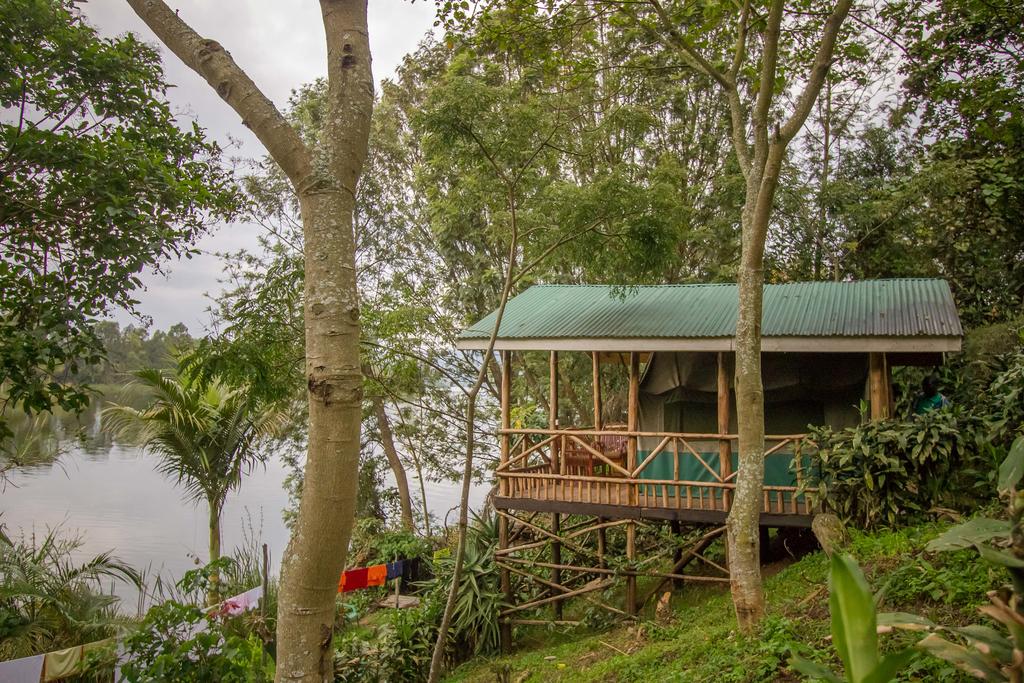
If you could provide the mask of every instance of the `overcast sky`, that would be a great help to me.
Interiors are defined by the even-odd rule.
[[[319,5],[316,0],[169,0],[169,4],[200,34],[220,42],[270,99],[283,109],[292,89],[325,74],[325,47]],[[163,47],[123,0],[90,0],[82,6],[91,24],[107,36],[131,31],[161,49],[167,81],[174,86],[167,97],[182,117],[191,117],[208,131],[208,135],[225,146],[231,138],[241,145],[231,150],[232,156],[258,157],[265,153],[253,134],[241,124],[240,119],[203,80]],[[222,225],[197,245],[205,255],[169,265],[167,277],[147,273],[143,278],[147,288],[137,293],[141,312],[152,317],[156,328],[165,328],[176,322],[184,322],[195,335],[201,333],[207,321],[205,292],[217,295],[221,263],[212,253],[255,245],[255,227],[242,224]],[[375,80],[379,81],[392,75],[404,55],[414,50],[432,28],[435,8],[433,0],[369,0],[369,30]],[[132,321],[128,315],[117,316],[122,324]]]

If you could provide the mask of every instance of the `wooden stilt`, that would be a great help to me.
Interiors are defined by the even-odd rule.
[[[631,574],[626,576],[626,611],[629,616],[636,616],[637,610],[636,576]],[[631,521],[626,527],[626,554],[631,572],[636,559],[636,552],[635,537],[636,527],[635,522]]]
[[[594,429],[600,431],[603,427],[602,411],[603,407],[599,352],[592,352],[593,419],[594,423]],[[603,568],[606,566],[605,556],[606,550],[606,535],[605,528],[601,526],[598,530],[597,542],[599,566]],[[599,524],[605,520],[599,517],[597,520]]]
[[[638,428],[639,398],[639,353],[631,352],[629,358],[629,387],[628,391],[627,428],[630,432],[636,432]],[[630,521],[626,527],[626,554],[630,570],[634,569],[633,565],[636,559],[636,522]],[[637,610],[636,577],[629,574],[626,579],[626,612],[631,616],[636,616]],[[636,469],[639,438],[635,434],[629,437],[627,444],[627,468],[631,473]],[[631,505],[637,505],[638,485],[630,485],[629,490],[629,501]]]
[[[718,352],[717,357],[717,426],[719,434],[723,435],[729,433],[730,421],[730,398],[729,381],[724,352]],[[729,439],[721,438],[719,442],[720,475],[723,481],[728,481],[728,477],[732,474],[732,445]],[[722,495],[723,510],[729,510],[731,506],[730,494],[729,490],[723,490]]]
[[[512,651],[512,626],[507,619],[499,621],[499,639],[501,651],[506,654]],[[511,579],[508,569],[501,567],[500,572],[500,584],[506,607],[514,606],[514,596],[511,586]],[[508,533],[509,521],[504,517],[499,517],[498,521],[499,541],[499,549],[508,548]]]
[[[670,529],[673,539],[677,539],[681,534],[681,525],[679,521],[675,520],[670,521]],[[682,557],[683,551],[681,547],[677,546],[674,551],[673,556],[673,561],[674,565],[677,565]],[[677,588],[681,587],[681,582],[673,581],[673,588]]]
[[[551,543],[551,555],[552,563],[556,565],[561,565],[561,542],[554,539]],[[552,533],[556,535],[560,534],[560,527],[561,515],[556,513],[552,515]],[[551,569],[551,582],[559,585],[562,583],[561,570],[558,566]],[[553,607],[553,613],[556,620],[562,619],[563,609],[562,601],[555,601]]]
[[[686,566],[693,560],[699,557],[701,553],[725,532],[725,527],[720,527],[706,533],[687,549],[675,563],[671,570],[640,602],[641,607],[647,603],[654,595],[661,591],[667,582],[671,580],[675,583],[683,583],[687,580],[717,578],[719,577],[683,577],[682,573]]]

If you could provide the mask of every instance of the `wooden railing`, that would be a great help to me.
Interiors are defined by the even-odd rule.
[[[637,506],[683,510],[729,511],[738,473],[732,469],[731,458],[721,457],[732,453],[739,436],[732,434],[704,434],[615,430],[559,429],[508,429],[499,431],[507,458],[497,469],[500,496],[547,501]],[[766,436],[765,461],[784,458],[794,477],[794,485],[764,484],[762,512],[777,514],[810,514],[813,506],[802,491],[805,478],[804,458],[814,452],[804,434]],[[654,478],[642,476],[663,454],[671,454],[672,473],[670,477]],[[710,445],[719,455],[719,467],[713,467],[701,445]],[[627,440],[630,447],[611,453],[606,445]],[[685,478],[684,472],[700,472],[701,479]]]

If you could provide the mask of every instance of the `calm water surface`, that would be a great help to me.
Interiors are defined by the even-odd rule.
[[[133,446],[111,443],[101,434],[95,412],[86,417],[86,437],[79,441],[64,439],[60,458],[52,463],[19,469],[9,475],[9,481],[0,493],[0,520],[12,537],[45,533],[47,529],[60,526],[67,532],[79,532],[84,543],[79,553],[82,559],[109,550],[133,567],[175,579],[207,557],[207,507],[186,502],[175,484],[155,470],[155,459]],[[274,571],[290,537],[281,517],[288,500],[282,484],[289,470],[275,458],[244,479],[240,490],[229,495],[222,519],[222,546],[227,553],[254,535],[269,546]],[[451,508],[457,505],[461,487],[456,483],[426,483],[427,504],[436,520],[443,520]],[[482,504],[488,487],[473,487],[471,502],[475,508]],[[138,597],[134,590],[118,588],[117,592],[134,607]],[[410,472],[410,483],[418,499],[418,485]],[[451,513],[449,522],[453,524],[457,514]],[[58,433],[67,426],[55,425]]]

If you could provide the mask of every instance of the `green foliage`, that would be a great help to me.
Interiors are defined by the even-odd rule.
[[[160,266],[171,257],[187,255],[212,216],[230,216],[238,205],[229,176],[219,165],[219,151],[196,126],[179,128],[165,97],[166,88],[157,52],[130,34],[105,39],[86,23],[72,0],[13,0],[0,5],[0,106],[8,114],[0,125],[0,246],[4,255],[0,271],[0,384],[5,385],[5,399],[31,415],[57,406],[72,412],[83,410],[89,399],[83,389],[67,381],[71,375],[103,358],[103,344],[94,324],[119,306],[134,311],[133,291],[140,285],[139,271]],[[7,428],[0,417],[0,437]]]
[[[83,542],[79,537],[61,537],[59,529],[52,529],[40,538],[10,540],[0,533],[0,659],[11,659],[78,645],[116,635],[124,627],[124,620],[117,615],[118,598],[105,592],[109,585],[101,585],[103,581],[119,581],[138,587],[142,581],[138,573],[108,551],[83,560],[80,553]]]
[[[242,478],[269,455],[261,449],[269,438],[283,433],[287,415],[275,405],[267,403],[246,385],[232,386],[185,372],[167,373],[154,369],[145,369],[134,374],[153,396],[147,408],[139,409],[124,405],[112,405],[104,410],[105,429],[122,438],[129,438],[159,458],[157,469],[184,489],[187,499],[196,502],[204,501],[208,505],[210,538],[209,543],[210,561],[220,558],[220,516],[228,494],[241,486]],[[218,592],[212,587],[210,599],[216,601]]]
[[[443,607],[443,602],[429,598],[416,608],[401,610],[388,610],[383,623],[369,642],[364,635],[356,633],[346,635],[341,638],[335,653],[335,680],[339,683],[376,683],[380,681],[425,681]]]
[[[479,516],[474,513],[466,539],[465,555],[450,632],[450,656],[457,661],[471,655],[496,652],[499,644],[499,629],[498,616],[503,604],[494,557],[498,539],[496,518],[488,514]],[[438,559],[435,563],[435,578],[429,591],[436,593],[438,601],[443,603],[449,591],[454,570],[455,559],[454,554]]]
[[[893,525],[909,516],[919,516],[937,507],[965,511],[991,500],[996,492],[999,465],[1024,422],[1024,350],[1019,347],[995,357],[970,359],[946,370],[946,386],[950,387],[953,407],[909,418],[875,421],[838,431],[823,426],[810,430],[820,452],[820,476],[817,494],[830,508],[855,526]],[[915,393],[906,388],[897,412],[903,412]],[[984,362],[985,372],[977,371]]]
[[[183,323],[176,324],[165,330],[149,330],[131,325],[122,328],[114,321],[103,321],[94,325],[94,330],[101,340],[105,351],[105,357],[101,363],[83,367],[73,375],[73,380],[80,384],[116,385],[123,382],[126,374],[146,368],[171,369],[176,366],[176,358],[181,354],[188,352],[196,343]]]
[[[220,619],[207,616],[199,607],[171,600],[150,609],[136,631],[124,640],[126,662],[122,667],[122,674],[127,681],[134,683],[154,683],[168,680],[201,683],[212,681],[222,681],[226,683],[256,683],[273,680],[272,670],[263,665],[263,649],[260,640],[254,635],[243,636],[231,632]]]
[[[429,557],[432,551],[432,546],[428,541],[412,532],[402,529],[387,528],[381,520],[373,517],[365,517],[357,520],[354,527],[350,548],[351,564],[358,566],[392,562],[397,559]]]
[[[913,605],[935,604],[951,607],[974,607],[985,602],[987,593],[1005,580],[1005,573],[996,568],[977,562],[974,553],[958,552],[931,558],[915,555],[910,556],[887,573],[883,582],[879,584],[878,601],[886,604]]]
[[[893,525],[909,516],[920,515],[936,507],[963,509],[991,496],[994,489],[993,479],[998,453],[979,443],[980,429],[977,420],[966,411],[955,408],[930,412],[912,419],[876,421],[838,431],[825,427],[813,428],[810,438],[818,444],[820,460],[819,497],[836,513],[853,525],[867,527],[883,524]]]
[[[134,375],[153,395],[150,405],[145,410],[115,404],[105,410],[106,429],[123,438],[131,439],[160,458],[159,469],[184,487],[189,500],[210,502],[219,511],[228,492],[240,486],[242,477],[266,456],[257,449],[261,439],[282,432],[284,416],[275,406],[262,403],[244,386],[230,386],[218,381],[207,382],[186,374],[172,374],[145,368]]]
[[[789,663],[794,669],[810,677],[836,683],[846,680],[852,683],[889,683],[901,669],[907,666],[913,656],[913,650],[906,649],[885,655],[880,654],[877,633],[877,616],[874,600],[860,567],[850,556],[834,554],[831,561],[830,580],[830,597],[831,631],[835,647],[844,666],[846,677],[842,678],[823,666],[796,656]]]
[[[1024,518],[1024,495],[1015,489],[1024,475],[1024,435],[1016,439],[1000,469],[999,490],[1010,498],[1009,521],[976,518],[952,528],[930,542],[927,549],[934,551],[955,551],[972,546],[989,563],[1005,568],[1012,580],[1012,587],[989,593],[991,603],[979,609],[981,613],[1004,626],[1008,632],[1004,633],[987,625],[975,624],[960,628],[946,628],[922,617],[906,614],[887,615],[886,622],[898,628],[914,631],[929,631],[929,635],[919,642],[917,647],[964,670],[979,679],[996,682],[1020,680],[1024,665],[1024,606],[1021,602],[1024,585],[1024,534],[1021,529]],[[940,631],[946,633],[952,640],[939,636]]]
[[[347,683],[389,681],[422,681],[426,679],[440,620],[451,583],[455,558],[448,556],[437,560],[434,565],[435,577],[427,582],[420,594],[421,602],[415,609],[387,610],[383,620],[370,640],[361,632],[349,632],[338,638],[335,656],[335,681]],[[497,544],[497,524],[492,516],[474,516],[467,535],[467,547],[455,610],[446,645],[446,658],[455,664],[474,656],[494,654],[498,646],[498,616],[502,601],[493,554]]]

